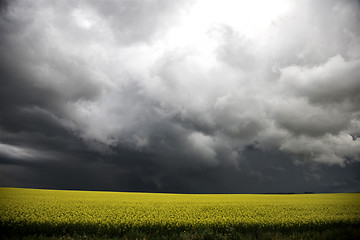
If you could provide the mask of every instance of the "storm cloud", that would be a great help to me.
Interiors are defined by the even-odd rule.
[[[144,1],[68,1],[54,2],[37,0],[33,1],[1,1],[0,38],[0,184],[4,186],[131,191],[176,192],[303,192],[360,191],[360,44],[360,1],[321,0],[311,1],[219,1],[215,0],[181,1],[148,0]]]

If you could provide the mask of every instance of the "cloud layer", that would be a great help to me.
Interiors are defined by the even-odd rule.
[[[128,190],[198,192],[230,192],[307,191],[315,181],[314,191],[358,191],[359,175],[350,168],[357,169],[360,163],[360,84],[360,5],[358,1],[281,1],[248,3],[244,1],[131,1],[84,1],[55,3],[40,0],[31,2],[17,1],[2,5],[0,28],[1,33],[0,144],[1,172],[3,185]],[[95,175],[99,182],[86,180]],[[72,176],[80,176],[66,180],[66,172]],[[285,185],[286,180],[292,183],[292,187]]]

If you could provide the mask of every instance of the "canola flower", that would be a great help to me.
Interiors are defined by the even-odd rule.
[[[255,231],[259,229],[268,229],[272,230],[287,229],[298,230],[305,229],[319,229],[323,227],[340,226],[360,226],[360,193],[330,194],[302,194],[280,195],[240,194],[170,194],[76,191],[0,188],[0,230],[7,232],[22,231],[27,234],[29,233],[60,234],[64,232],[77,232],[82,233],[120,235],[132,229],[138,229],[142,231],[156,231],[160,232],[175,231],[187,231],[199,228],[210,228],[222,231],[230,231],[234,229],[241,231]]]

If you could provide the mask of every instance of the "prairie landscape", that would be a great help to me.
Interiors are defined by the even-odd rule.
[[[88,239],[106,239],[110,238],[123,239],[290,239],[358,239],[360,232],[360,193],[332,194],[294,194],[282,195],[260,194],[175,194],[77,191],[1,188],[0,207],[1,237],[7,239],[27,237],[32,238],[56,239],[63,238]]]
[[[360,0],[78,0],[74,1],[24,0],[0,0],[0,239],[205,239],[360,239]]]

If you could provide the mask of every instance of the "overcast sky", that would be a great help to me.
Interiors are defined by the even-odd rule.
[[[0,186],[101,190],[198,193],[254,193],[277,192],[349,192],[360,191],[360,93],[360,2],[349,0],[254,0],[250,1],[210,0],[189,1],[151,0],[90,1],[2,0],[0,6]]]

